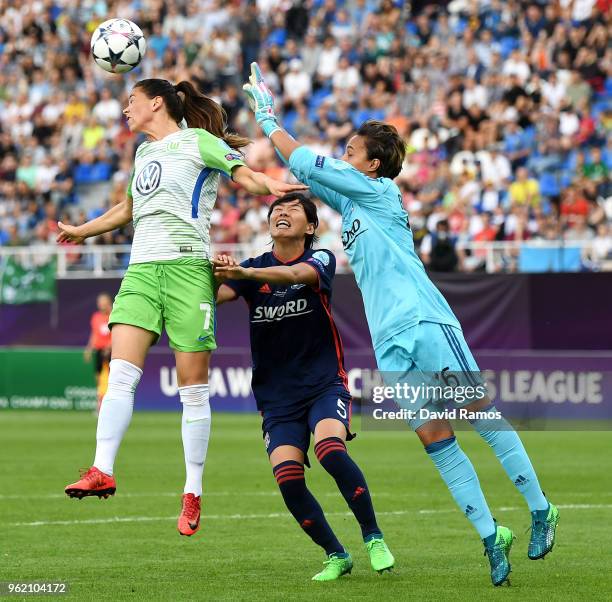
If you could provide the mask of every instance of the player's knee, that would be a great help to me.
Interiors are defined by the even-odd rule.
[[[200,385],[206,382],[208,376],[211,352],[196,353],[176,352],[176,366],[179,388],[191,386]]]
[[[440,455],[440,453],[447,453],[454,450],[459,449],[456,441],[456,437],[453,435],[444,439],[440,439],[431,442],[425,445],[425,449],[426,453],[432,456],[436,455],[436,457]]]
[[[193,385],[183,386],[179,387],[179,395],[181,403],[186,406],[209,406],[209,388],[208,384],[195,384]]]
[[[454,432],[450,423],[446,420],[439,420],[431,420],[420,427],[416,431],[416,433],[425,448],[430,445],[435,443],[449,439],[454,436]]]
[[[339,453],[342,454],[347,454],[347,451],[345,443],[340,437],[329,437],[324,439],[323,439],[316,443],[314,448],[315,454],[319,462],[325,467],[326,459],[328,459]]]
[[[108,388],[110,390],[114,389],[133,393],[138,385],[142,375],[142,370],[133,364],[125,360],[119,359],[112,359],[109,365]]]

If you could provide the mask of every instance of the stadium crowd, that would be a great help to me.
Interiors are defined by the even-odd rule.
[[[123,197],[138,139],[129,132],[121,112],[132,84],[143,77],[163,77],[175,82],[188,78],[225,107],[230,127],[255,140],[246,151],[249,166],[272,175],[290,177],[253,120],[241,90],[251,61],[259,60],[267,83],[274,90],[284,125],[302,141],[324,154],[339,156],[354,127],[370,117],[394,124],[406,140],[407,160],[398,181],[417,245],[425,262],[435,270],[482,269],[483,254],[465,252],[465,244],[478,241],[592,240],[596,260],[611,259],[612,189],[609,176],[612,160],[612,65],[610,0],[453,0],[449,2],[374,0],[116,0],[34,0],[27,2],[0,0],[0,245],[43,244],[54,240],[58,218],[75,224],[96,216]],[[128,18],[142,26],[149,48],[140,68],[125,76],[110,76],[94,65],[89,54],[89,39],[95,26],[110,15]],[[259,249],[267,245],[267,199],[251,198],[225,179],[213,217],[214,243],[254,243]],[[321,205],[320,246],[336,246],[339,238],[340,217]],[[128,242],[132,233],[127,229],[99,237],[93,244]],[[82,202],[90,190],[111,190],[94,205]]]

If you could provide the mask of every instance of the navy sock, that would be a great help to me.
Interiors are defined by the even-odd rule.
[[[317,458],[323,467],[335,480],[340,491],[360,525],[363,538],[367,539],[375,535],[382,535],[377,523],[371,497],[363,474],[357,465],[348,454],[343,440],[336,437],[329,437],[318,442],[314,449]]]
[[[495,524],[481,489],[478,478],[472,464],[460,447],[454,436],[425,446],[425,450],[434,463],[460,509],[472,523],[483,540],[496,532]]]
[[[304,531],[313,541],[324,549],[327,555],[334,553],[341,554],[345,551],[333,532],[324,515],[322,508],[306,486],[304,474],[304,466],[296,461],[290,460],[278,464],[273,468],[273,472],[286,505],[293,516]]]

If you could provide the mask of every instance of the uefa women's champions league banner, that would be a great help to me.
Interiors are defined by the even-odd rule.
[[[355,399],[354,412],[362,415],[364,429],[405,429],[408,420],[426,416],[419,414],[423,399],[430,400],[423,412],[436,412],[428,417],[469,418],[461,410],[486,395],[494,400],[496,407],[519,428],[572,428],[576,420],[581,422],[575,428],[612,429],[612,352],[576,352],[494,351],[474,353],[483,372],[469,374],[444,371],[439,374],[428,374],[412,371],[402,374],[378,373],[370,350],[348,352],[346,362],[349,386]],[[65,348],[2,348],[0,352],[0,409],[95,409],[96,392],[92,365],[84,362],[82,350]],[[256,412],[251,388],[251,359],[248,349],[235,348],[225,351],[221,349],[213,354],[209,379],[213,411]],[[147,359],[143,376],[136,393],[135,410],[178,411],[180,407],[174,357],[168,348],[154,348]],[[32,366],[36,366],[36,378],[32,378]]]
[[[606,352],[569,353],[513,351],[475,353],[483,372],[476,374],[419,375],[407,381],[400,375],[378,373],[371,352],[347,354],[346,361],[349,386],[356,401],[354,411],[362,413],[364,429],[389,429],[404,428],[414,397],[432,395],[433,408],[445,408],[444,399],[447,394],[457,400],[449,410],[448,418],[470,418],[460,414],[461,407],[478,400],[477,382],[483,382],[484,391],[495,403],[497,408],[517,426],[524,428],[552,428],[552,421],[592,421],[587,428],[600,429],[612,428],[612,353]],[[213,355],[209,379],[213,411],[256,411],[250,384],[251,375],[250,354],[246,351],[217,352]],[[136,397],[136,408],[142,410],[175,410],[179,408],[178,387],[172,354],[160,350],[149,356]]]

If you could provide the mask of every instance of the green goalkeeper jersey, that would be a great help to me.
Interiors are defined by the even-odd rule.
[[[130,260],[131,264],[148,262],[174,260],[187,257],[203,259],[210,259],[210,219],[216,199],[220,173],[230,176],[233,168],[244,164],[242,156],[223,141],[205,130],[196,128],[186,128],[169,135],[160,140],[144,142],[137,149],[134,167],[127,192],[133,199],[134,238]]]

